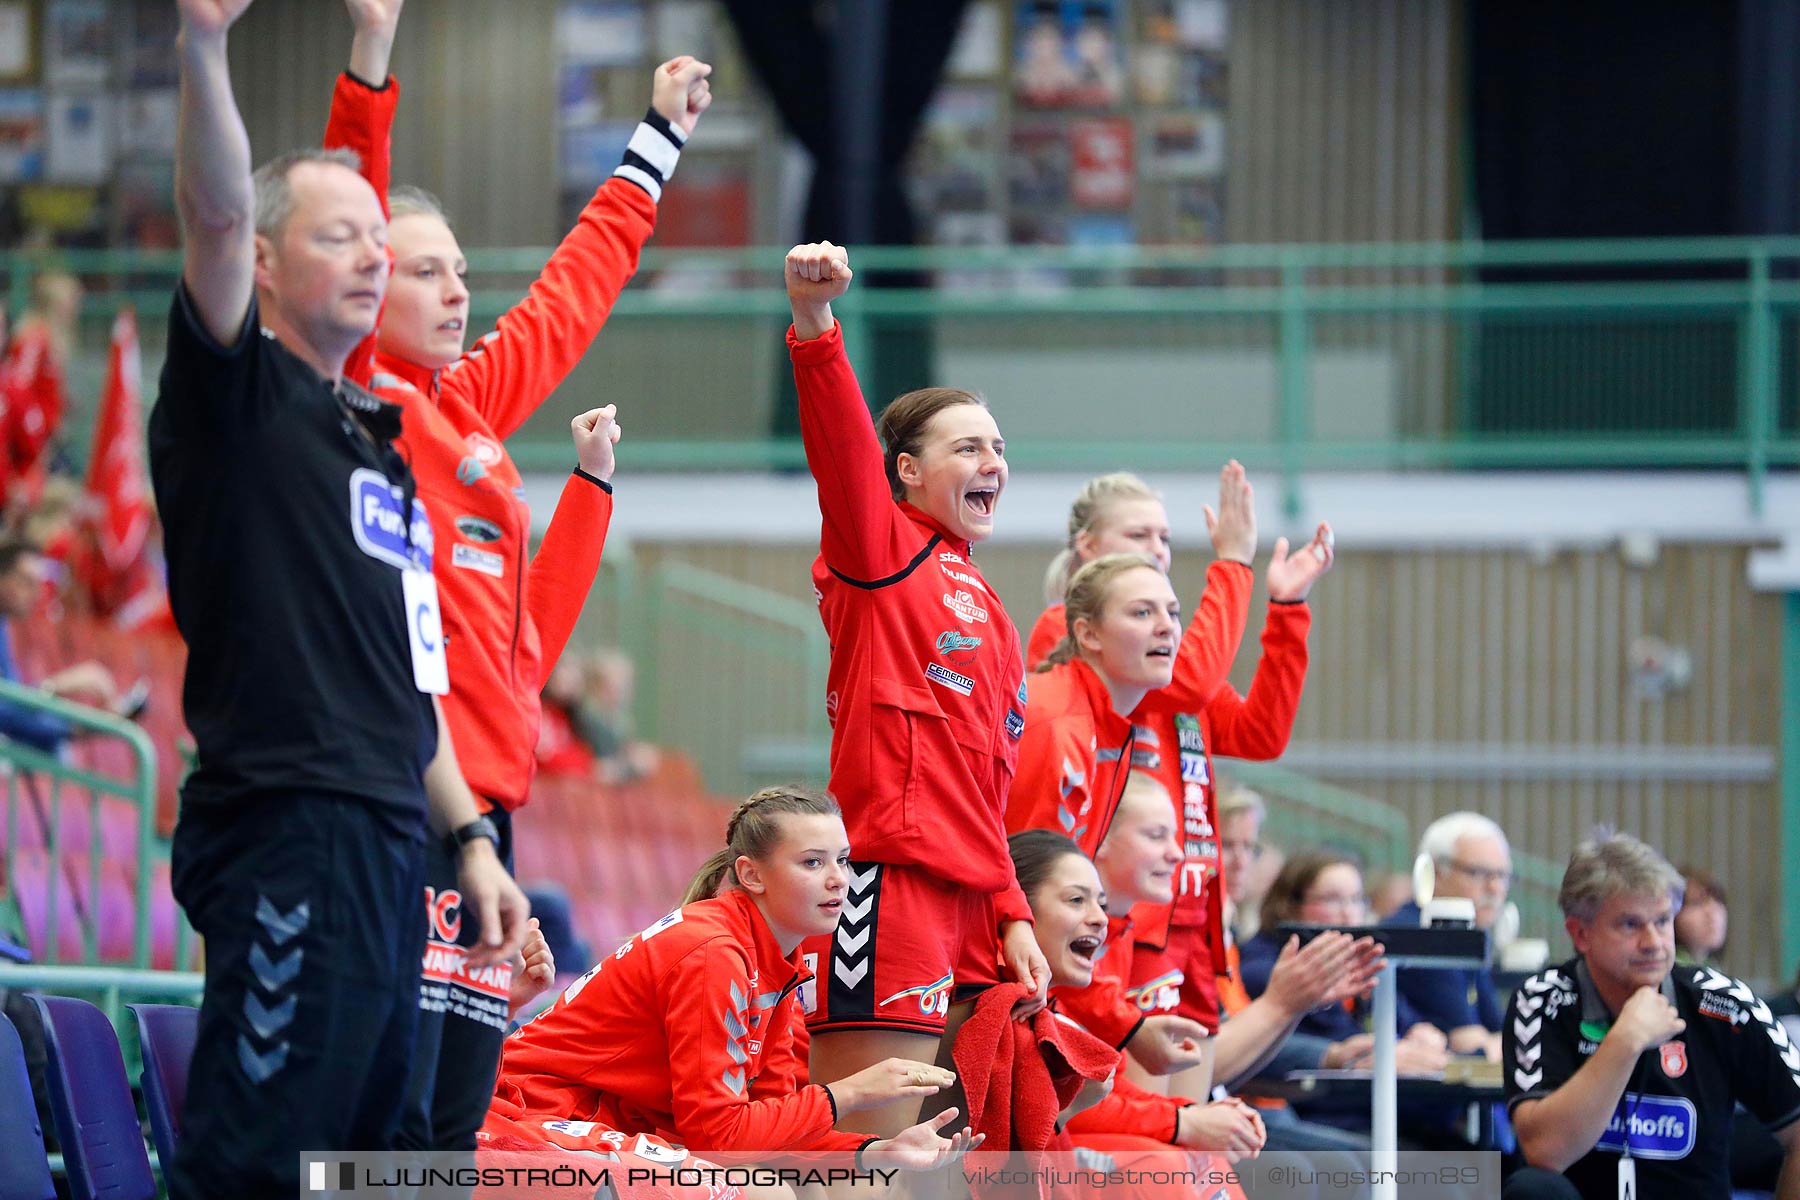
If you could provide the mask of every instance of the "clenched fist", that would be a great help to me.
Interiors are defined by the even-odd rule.
[[[617,408],[611,404],[576,415],[571,421],[571,429],[581,471],[598,479],[609,482],[615,469],[615,446],[622,434],[622,429],[615,418]]]
[[[651,108],[684,134],[692,134],[700,116],[712,102],[712,96],[707,78],[712,72],[712,66],[684,54],[661,64],[654,73]]]
[[[845,293],[853,276],[845,249],[828,242],[798,245],[790,250],[785,261],[785,280],[797,334],[801,340],[809,340],[827,333],[833,326],[830,304]]]

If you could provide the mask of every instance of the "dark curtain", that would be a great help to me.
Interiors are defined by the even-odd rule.
[[[1795,0],[1722,0],[1699,4],[1636,0],[1586,0],[1578,4],[1471,0],[1472,155],[1481,235],[1488,240],[1782,234],[1796,228],[1794,122],[1800,113]],[[1476,430],[1727,432],[1736,427],[1736,328],[1732,322],[1600,314],[1582,324],[1577,338],[1559,338],[1569,321],[1491,314],[1481,321],[1469,388],[1471,421]],[[1659,266],[1651,271],[1585,269],[1483,272],[1485,279],[1570,281],[1733,277],[1742,271],[1704,266],[1677,274]],[[1674,337],[1684,340],[1679,356],[1665,353]]]
[[[857,118],[836,100],[846,82],[834,74],[855,60],[839,43],[832,23],[834,4],[809,0],[722,0],[748,59],[790,130],[813,158],[815,169],[800,235],[801,241],[848,241],[846,230],[866,226],[873,244],[903,246],[917,243],[917,223],[902,187],[901,169],[943,70],[968,0],[889,0],[880,61],[879,133],[844,126]],[[871,327],[870,361],[856,364],[872,406],[878,407],[895,394],[928,384],[934,375],[929,321],[885,318]],[[843,151],[847,136],[879,138],[868,189],[871,212],[853,215],[847,207],[857,189],[850,188]],[[772,432],[778,436],[798,436],[792,380],[784,358]],[[930,282],[918,272],[857,272],[855,288],[922,287]]]

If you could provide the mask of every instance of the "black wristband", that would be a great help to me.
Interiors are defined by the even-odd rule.
[[[863,1159],[864,1152],[872,1145],[881,1139],[877,1137],[870,1137],[858,1147],[854,1153],[854,1163],[858,1172],[865,1172],[865,1165]]]
[[[1297,606],[1306,604],[1307,602],[1305,598],[1290,600],[1281,600],[1271,599],[1271,605],[1290,606]]]
[[[372,92],[385,92],[392,84],[393,78],[390,74],[381,84],[374,84],[364,79],[353,71],[346,69],[344,73],[345,77]]]
[[[1141,1029],[1148,1018],[1148,1014],[1140,1018],[1114,1049],[1123,1052],[1125,1048]]]
[[[578,465],[572,472],[576,476],[585,479],[599,487],[609,494],[613,493],[614,489],[610,482],[599,478],[587,472]]]

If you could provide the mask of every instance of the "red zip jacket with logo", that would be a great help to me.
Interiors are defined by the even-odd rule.
[[[435,560],[452,687],[443,704],[463,774],[477,796],[511,810],[524,802],[533,776],[543,682],[569,638],[597,571],[613,506],[611,487],[576,472],[565,486],[535,559],[527,559],[531,526],[520,475],[502,444],[567,376],[597,335],[653,229],[657,205],[641,187],[618,177],[603,184],[523,299],[458,361],[436,371],[359,346],[345,373],[404,410],[401,445],[412,466],[421,500],[447,543]],[[337,81],[325,145],[356,150],[385,207],[389,171],[389,133],[399,90],[397,81],[377,90],[346,74]]]
[[[568,987],[552,1006],[505,1040],[495,1097],[531,1115],[600,1123],[627,1133],[650,1133],[697,1151],[856,1151],[875,1139],[865,1134],[834,1131],[835,1104],[825,1087],[803,1083],[792,1044],[797,987],[809,978],[798,950],[786,957],[748,894],[735,888],[722,897],[696,902],[669,914],[633,938]]]
[[[1017,630],[972,560],[970,547],[913,506],[892,498],[873,422],[835,326],[820,338],[801,341],[790,328],[788,339],[798,392],[802,435],[822,514],[822,547],[811,574],[831,648],[826,705],[832,728],[829,787],[842,806],[853,855],[857,860],[912,865],[977,892],[994,893],[998,920],[1030,920],[1029,906],[1018,887],[1005,840],[1004,809],[1025,722],[1023,671]]]
[[[1017,776],[1008,798],[1005,821],[1008,834],[1034,828],[1050,829],[1074,840],[1091,859],[1111,824],[1125,784],[1136,734],[1132,721],[1114,712],[1106,684],[1092,667],[1078,657],[1027,677],[1026,729],[1021,741]]]
[[[1132,970],[1134,941],[1130,917],[1109,916],[1107,933],[1089,985],[1082,988],[1055,988],[1051,995],[1061,1011],[1097,1037],[1121,1051],[1148,1015],[1126,994]],[[1192,1101],[1148,1091],[1132,1082],[1122,1069],[1115,1073],[1112,1092],[1099,1104],[1074,1117],[1065,1128],[1078,1144],[1087,1133],[1122,1133],[1149,1137],[1172,1144],[1177,1131],[1179,1109]]]
[[[1165,945],[1170,924],[1204,927],[1213,965],[1224,963],[1223,893],[1216,828],[1216,795],[1212,753],[1252,760],[1276,759],[1286,747],[1304,686],[1310,613],[1307,604],[1270,604],[1262,638],[1262,651],[1248,696],[1223,683],[1202,706],[1187,708],[1188,695],[1166,688],[1150,693],[1134,712],[1133,767],[1155,775],[1175,800],[1186,853],[1174,906],[1140,909],[1139,939],[1151,945]],[[1208,570],[1207,596],[1221,586],[1238,613],[1246,610],[1253,574],[1239,563],[1215,562]],[[1058,604],[1041,615],[1032,633],[1028,660],[1035,662],[1055,644],[1065,628],[1064,608]],[[1188,635],[1184,635],[1176,666],[1188,654]],[[1189,631],[1203,622],[1206,598]]]

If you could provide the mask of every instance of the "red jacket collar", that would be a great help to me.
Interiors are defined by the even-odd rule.
[[[377,373],[397,376],[426,396],[436,397],[438,371],[378,350],[375,357],[375,369]]]
[[[792,955],[784,956],[772,930],[749,894],[741,889],[733,887],[719,900],[726,906],[733,928],[746,935],[754,951],[756,967],[765,989],[769,980],[778,981],[778,987],[801,982],[811,974],[805,968],[800,948],[796,947]]]
[[[1069,673],[1072,688],[1086,700],[1093,719],[1095,735],[1103,745],[1114,745],[1122,743],[1133,725],[1129,717],[1119,715],[1114,711],[1112,697],[1104,681],[1093,668],[1079,657],[1070,660],[1065,666]]]
[[[900,500],[896,502],[904,515],[914,523],[942,540],[947,546],[966,557],[972,555],[972,543],[949,531],[926,512],[904,500]]]

